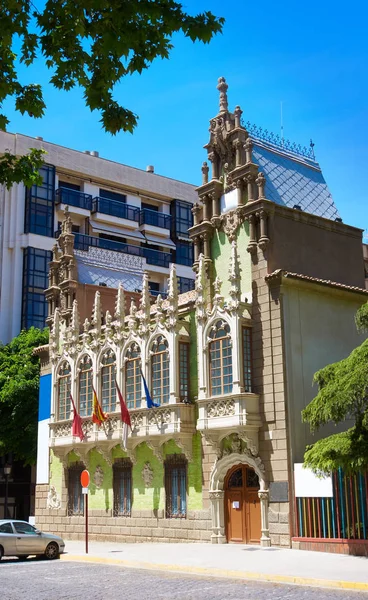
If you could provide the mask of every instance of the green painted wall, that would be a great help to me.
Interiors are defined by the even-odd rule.
[[[107,463],[102,456],[96,449],[92,449],[89,455],[89,471],[90,475],[89,496],[89,505],[90,509],[108,510],[113,508],[113,489],[112,468]],[[96,469],[99,465],[103,472],[103,481],[101,486],[97,487],[94,480]]]
[[[152,510],[163,509],[165,504],[164,490],[163,486],[164,478],[164,469],[163,465],[154,455],[152,450],[148,447],[146,443],[141,443],[136,449],[136,463],[133,467],[133,471],[132,475],[133,481],[133,509],[138,510]],[[153,472],[153,479],[150,487],[146,488],[142,475],[142,470],[148,461]]]
[[[231,261],[231,244],[226,235],[223,231],[215,230],[211,243],[211,256],[213,261],[214,271],[214,279],[218,276],[223,283],[222,285],[221,292],[225,299],[229,298],[230,284],[228,280]],[[251,255],[247,252],[247,248],[249,241],[249,224],[246,222],[239,227],[237,234],[237,244],[238,258],[240,267],[241,285],[242,300],[244,294],[251,292]]]
[[[56,456],[52,450],[50,450],[51,463],[50,468],[50,485],[54,486],[56,490],[58,496],[61,500],[62,494],[62,488],[63,470],[63,466],[61,460]]]
[[[215,229],[213,237],[211,241],[211,257],[213,261],[214,273],[214,280],[217,276],[222,282],[221,294],[225,299],[229,297],[230,284],[228,280],[229,274],[229,269],[231,257],[231,245],[225,233],[216,229]]]
[[[237,241],[237,245],[238,257],[241,269],[240,273],[241,277],[241,288],[242,300],[244,295],[252,291],[251,256],[247,251],[247,249],[249,242],[249,223],[245,221],[240,227],[238,231]]]

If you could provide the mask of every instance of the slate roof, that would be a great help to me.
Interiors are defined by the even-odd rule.
[[[293,208],[296,204],[305,212],[333,220],[340,217],[324,178],[319,164],[314,160],[300,156],[294,156],[292,152],[283,151],[280,147],[253,138],[254,143],[252,156],[253,162],[257,164],[266,177],[265,197],[278,204]]]

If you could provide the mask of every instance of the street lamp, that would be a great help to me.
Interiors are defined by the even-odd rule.
[[[11,473],[11,465],[7,464],[4,466],[5,484],[5,497],[4,514],[4,518],[8,518],[8,482],[9,476]]]

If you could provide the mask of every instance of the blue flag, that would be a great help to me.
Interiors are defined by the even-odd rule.
[[[144,376],[141,369],[141,376],[142,376],[145,393],[147,405],[147,408],[159,407],[160,405],[153,402]]]

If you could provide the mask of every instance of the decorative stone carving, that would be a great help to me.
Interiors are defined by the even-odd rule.
[[[234,400],[230,399],[228,400],[224,400],[214,401],[209,404],[207,408],[207,416],[211,418],[215,417],[230,416],[235,414],[235,404]]]
[[[225,233],[228,237],[231,242],[235,240],[237,231],[239,227],[242,224],[243,220],[240,210],[235,209],[229,212],[222,216],[223,222],[223,228]]]
[[[150,487],[153,480],[153,478],[154,474],[151,466],[149,462],[146,462],[141,472],[142,478],[146,488]]]
[[[173,331],[175,327],[177,322],[178,300],[178,284],[176,272],[176,268],[175,264],[171,264],[170,271],[168,290],[167,307],[167,313],[166,326],[169,331]]]
[[[61,507],[61,501],[57,493],[55,486],[51,485],[48,493],[47,500],[46,504],[48,509],[60,509]]]
[[[227,92],[228,86],[224,77],[219,77],[218,82],[217,89],[219,90],[220,94],[220,112],[229,110],[228,109],[228,105]]]
[[[71,436],[71,423],[69,422],[67,423],[63,423],[54,427],[54,436],[55,438],[66,437]]]
[[[99,465],[98,465],[95,470],[94,476],[93,479],[95,484],[97,488],[101,488],[102,485],[104,480],[104,473],[102,467]]]
[[[153,426],[155,423],[158,427],[164,424],[167,424],[171,422],[171,413],[170,409],[164,410],[158,410],[150,409],[148,417],[148,424]]]
[[[229,281],[231,285],[229,293],[231,298],[230,302],[228,303],[228,307],[230,311],[237,311],[240,305],[240,270],[237,251],[237,243],[234,239],[232,242],[231,257],[230,270],[229,277]]]
[[[138,428],[143,426],[143,414],[139,413],[137,414],[132,414],[131,417],[131,426],[133,431]]]

